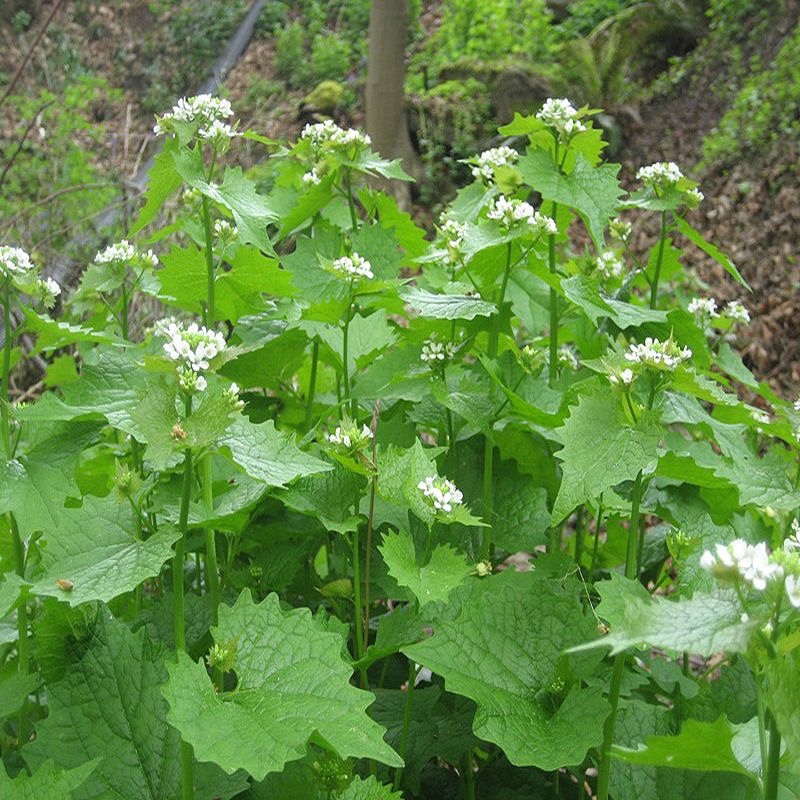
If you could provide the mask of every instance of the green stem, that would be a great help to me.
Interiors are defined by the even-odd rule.
[[[410,660],[409,664],[407,693],[404,711],[401,734],[399,754],[401,759],[405,760],[407,749],[409,729],[412,715],[414,690],[417,673],[416,667],[414,662]],[[398,767],[396,770],[393,783],[393,789],[398,790],[401,783],[403,772],[403,767]]]
[[[486,436],[484,442],[483,483],[483,504],[484,516],[487,527],[481,529],[481,536],[480,559],[485,560],[489,558],[491,547],[493,508],[493,466],[494,446],[491,431]],[[506,261],[497,304],[498,308],[502,306],[506,293],[511,270],[512,258],[512,242],[507,244]],[[499,315],[493,321],[489,339],[488,356],[490,360],[494,360],[497,355],[499,344],[500,324]],[[493,381],[489,395],[494,396],[495,386]]]
[[[211,597],[213,625],[218,623],[218,610],[220,602],[220,587],[215,532],[214,527],[207,527],[205,531],[206,567],[206,589]],[[200,478],[202,498],[208,512],[213,512],[213,487],[212,462],[210,454],[206,454],[200,461]]]
[[[182,800],[193,800],[194,796],[193,787],[193,753],[191,745],[181,739],[180,751],[181,761],[182,791]]]
[[[582,506],[578,508],[575,535],[575,563],[580,567],[583,554],[584,542],[584,510]]]
[[[558,297],[554,288],[550,287],[549,292],[550,331],[549,352],[549,385],[553,386],[558,376]],[[550,274],[555,275],[556,267],[555,234],[548,237],[548,257]],[[559,142],[556,138],[554,157],[554,163],[559,166]],[[557,221],[558,204],[553,201],[552,218]]]
[[[661,226],[659,244],[656,264],[653,281],[651,282],[650,309],[656,309],[658,286],[662,265],[666,234],[666,217],[667,213],[665,209],[661,215]]]
[[[611,712],[604,725],[604,734],[601,749],[601,757],[598,774],[597,800],[608,800],[611,763],[611,749],[613,744],[621,686],[625,664],[625,653],[620,653],[614,658],[611,684],[609,692],[609,702],[611,706]],[[636,579],[638,572],[636,559],[638,536],[642,479],[642,474],[640,470],[634,482],[631,505],[631,517],[628,538],[625,568],[625,576],[630,579]]]
[[[355,206],[352,189],[352,179],[350,170],[346,168],[344,181],[345,183],[345,189],[347,197],[351,220],[351,224],[353,233],[356,233],[358,229],[358,218]]]
[[[465,762],[465,774],[466,800],[475,800],[475,776],[473,766],[473,752],[471,748],[467,754]]]
[[[315,397],[317,378],[319,354],[319,339],[315,338],[313,342],[312,351],[312,360],[307,397],[305,419],[305,429],[310,430],[313,412],[313,405]]]
[[[215,273],[213,257],[213,246],[211,220],[208,198],[203,194],[202,201],[202,210],[205,240],[205,255],[207,278],[207,298],[205,318],[205,323],[207,327],[213,327],[215,320]]]
[[[602,520],[602,514],[603,510],[602,505],[602,494],[598,504],[598,511],[595,523],[595,538],[593,548],[590,570],[590,575],[594,576],[596,568],[599,551],[599,545]]]
[[[352,533],[352,555],[354,606],[354,621],[355,655],[357,661],[364,656],[363,628],[363,617],[361,571],[360,536],[358,529]]]
[[[343,331],[342,363],[343,367],[343,381],[344,397],[346,405],[350,406],[350,410],[353,415],[356,413],[354,405],[351,399],[351,388],[348,363],[348,349],[349,327],[352,317],[351,309],[348,309],[344,324]]]
[[[3,313],[4,341],[2,371],[2,396],[0,400],[0,426],[2,430],[3,447],[7,459],[11,459],[12,455],[9,415],[9,379],[12,348],[11,319],[10,315],[11,307],[11,299],[10,295],[11,289],[10,279],[6,279],[3,291]]]
[[[121,308],[120,316],[121,318],[121,328],[122,338],[127,341],[129,338],[129,300],[127,283],[123,275],[122,285]]]
[[[774,715],[767,708],[768,726],[769,741],[764,786],[764,800],[777,800],[780,766],[781,735]],[[773,644],[777,641],[779,632],[781,607],[783,595],[780,594],[775,609],[772,622],[772,634],[771,639]]]

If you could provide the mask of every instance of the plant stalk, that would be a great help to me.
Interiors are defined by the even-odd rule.
[[[658,286],[662,265],[666,234],[666,217],[667,213],[665,209],[661,215],[661,225],[658,251],[656,265],[653,280],[651,284],[650,309],[656,309]]]
[[[319,339],[315,338],[313,342],[312,351],[312,361],[307,396],[305,418],[305,429],[309,430],[311,426],[316,388],[318,367],[319,355]]]
[[[550,330],[549,341],[549,384],[552,388],[558,376],[558,298],[554,288],[550,286],[549,293]],[[550,275],[555,275],[556,269],[555,235],[551,234],[548,238],[548,258]],[[556,136],[554,152],[554,163],[560,172],[559,155],[559,141]],[[558,204],[553,201],[552,216],[553,220],[557,222]]]
[[[613,744],[619,699],[625,663],[625,653],[620,653],[615,656],[609,695],[609,702],[611,706],[611,712],[604,725],[604,735],[601,747],[601,757],[598,774],[597,800],[608,800],[611,763],[611,749]],[[630,579],[634,579],[638,576],[637,552],[642,482],[642,472],[640,471],[635,479],[632,496],[630,525],[628,535],[625,569],[625,576]]]
[[[205,531],[205,546],[206,554],[205,567],[206,571],[205,578],[205,587],[211,598],[213,624],[216,625],[218,621],[218,610],[220,602],[220,587],[215,532],[214,527],[207,527]],[[213,512],[213,487],[212,462],[210,454],[205,454],[200,461],[199,467],[202,498],[208,512]]]
[[[401,734],[399,755],[404,761],[406,754],[408,741],[408,737],[413,707],[413,698],[417,672],[415,663],[409,659],[408,684]],[[392,786],[394,790],[398,790],[402,781],[403,767],[397,767]]]

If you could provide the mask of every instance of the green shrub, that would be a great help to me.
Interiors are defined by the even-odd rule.
[[[765,150],[775,142],[788,136],[797,136],[800,129],[800,69],[800,24],[784,42],[772,63],[762,66],[756,61],[751,62],[751,70],[717,128],[706,137],[703,144],[703,160],[706,165],[717,162],[728,162],[745,152]]]
[[[287,82],[291,87],[300,87],[304,82],[308,73],[305,49],[305,33],[303,25],[296,21],[281,29],[276,38],[276,51],[274,65],[276,74]]]
[[[596,28],[600,23],[624,10],[640,0],[578,0],[568,6],[569,16],[557,26],[559,35],[566,39],[570,39],[580,36],[584,36]]]
[[[347,43],[334,32],[327,32],[319,35],[314,39],[311,50],[310,74],[309,79],[314,82],[325,80],[342,81],[346,78],[351,65],[350,49]]]

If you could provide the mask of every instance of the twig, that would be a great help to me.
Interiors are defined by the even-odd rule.
[[[40,114],[48,107],[53,104],[54,100],[49,100],[41,105],[32,116],[29,122],[17,144],[17,147],[8,160],[0,177],[0,190],[3,187],[7,174],[21,151],[28,136],[35,124]]]
[[[21,75],[39,44],[43,36],[64,0],[56,0],[48,16],[45,20],[26,55],[0,98],[0,106],[2,106],[15,87],[21,76]]]

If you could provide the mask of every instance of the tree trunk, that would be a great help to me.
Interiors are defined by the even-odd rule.
[[[372,0],[369,27],[368,58],[366,94],[366,126],[375,150],[384,158],[402,158],[405,171],[412,175],[418,172],[418,159],[410,140],[405,110],[404,86],[405,82],[405,54],[408,35],[408,0]],[[410,188],[407,182],[385,181],[378,186],[394,194],[401,208],[408,209],[410,205]]]

